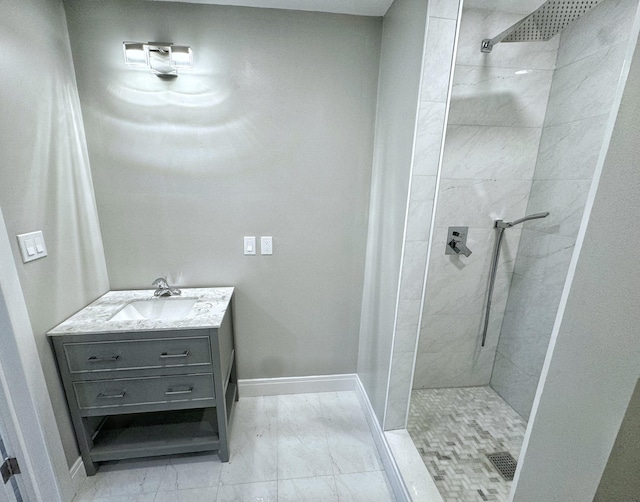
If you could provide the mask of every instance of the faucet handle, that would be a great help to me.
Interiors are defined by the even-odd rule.
[[[461,241],[454,239],[447,243],[449,247],[454,250],[456,254],[463,254],[465,257],[469,257],[473,252]]]
[[[445,252],[446,255],[459,255],[461,254],[467,257],[473,252],[466,246],[468,231],[468,226],[453,226],[448,228]]]
[[[160,277],[153,281],[152,285],[157,287],[160,288],[168,289],[169,287],[167,282],[166,277]]]

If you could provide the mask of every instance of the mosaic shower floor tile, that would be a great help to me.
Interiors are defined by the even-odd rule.
[[[409,417],[407,429],[445,502],[459,502],[506,501],[512,482],[504,480],[485,455],[491,453],[508,452],[517,460],[522,444],[527,423],[496,393],[489,387],[419,389],[412,391]]]

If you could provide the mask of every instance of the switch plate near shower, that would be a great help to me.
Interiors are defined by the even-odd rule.
[[[17,237],[24,263],[39,259],[47,256],[47,252],[42,231],[33,232],[17,235]]]
[[[450,247],[448,243],[454,240],[460,242],[466,246],[468,230],[468,226],[452,226],[448,228],[447,238],[445,244],[445,255],[458,255],[453,248]]]

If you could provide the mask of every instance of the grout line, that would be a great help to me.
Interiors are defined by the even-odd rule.
[[[522,69],[524,65],[514,66],[485,65],[479,64],[468,64],[456,63],[455,66],[458,67],[477,68],[486,69],[509,70],[513,70]],[[552,73],[555,72],[556,68],[534,68],[526,66],[524,67],[531,72],[548,72]]]
[[[601,113],[603,114],[592,115],[564,122],[560,122],[548,125],[546,124],[542,125],[543,133],[545,129],[547,129],[570,124],[574,124],[579,122],[583,122],[588,120],[592,120],[598,118],[603,118],[608,117],[611,113]]]
[[[459,123],[448,121],[446,126],[453,125],[457,127],[479,128],[483,129],[494,128],[519,129],[526,129],[524,130],[533,129],[543,129],[544,125],[537,126],[515,125],[489,124],[477,124]]]

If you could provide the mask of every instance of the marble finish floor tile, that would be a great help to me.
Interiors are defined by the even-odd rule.
[[[218,486],[213,487],[189,489],[172,491],[158,491],[153,502],[212,502],[216,501],[218,490]]]
[[[286,480],[278,480],[278,502],[297,502],[301,501],[310,502],[338,502],[338,497],[336,489],[336,482],[334,476],[326,476],[322,477],[304,478]]]
[[[230,441],[230,461],[222,465],[221,483],[227,485],[254,482],[275,481],[277,477],[277,434],[278,402],[277,395],[242,399],[237,403],[231,428]]]
[[[217,496],[216,502],[275,502],[278,500],[277,489],[277,483],[273,481],[271,482],[264,482],[240,484],[233,485],[221,486]]]
[[[223,464],[215,453],[207,453],[103,463],[95,476],[87,478],[73,502],[208,502],[367,501],[394,502],[394,498],[364,414],[355,391],[309,394],[241,398],[236,407],[230,433],[230,462]]]
[[[336,484],[338,495],[339,502],[385,502],[393,499],[391,487],[385,474],[379,470],[374,472],[346,474],[336,476]]]
[[[470,387],[466,388],[421,389],[412,391],[408,424],[407,429],[445,502],[471,502],[494,501],[501,502],[507,500],[511,484],[503,479],[486,457],[486,453],[509,452],[516,460],[519,455],[527,423],[489,387]]]

